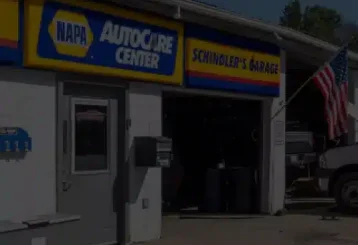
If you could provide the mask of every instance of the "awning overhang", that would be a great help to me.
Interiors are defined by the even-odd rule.
[[[148,11],[154,13],[186,22],[200,24],[224,31],[229,32],[233,34],[246,36],[277,44],[284,49],[291,55],[297,55],[299,58],[318,65],[327,60],[340,48],[329,43],[294,30],[259,20],[247,18],[234,13],[204,4],[188,0],[111,0],[112,2],[132,8]],[[350,67],[354,68],[358,68],[358,54],[353,52],[349,52]],[[278,41],[277,37],[281,38]]]

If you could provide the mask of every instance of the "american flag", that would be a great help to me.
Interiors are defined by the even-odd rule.
[[[328,126],[328,135],[331,140],[336,138],[348,132],[348,114],[347,110],[348,102],[348,52],[347,47],[343,47],[334,57],[330,62],[325,64],[316,74],[313,78],[314,82],[321,92],[324,98],[324,113]]]

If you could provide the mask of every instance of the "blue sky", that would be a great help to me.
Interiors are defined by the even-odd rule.
[[[234,11],[249,17],[258,18],[263,20],[277,23],[284,7],[291,0],[270,0],[272,1],[264,0],[200,0],[203,2],[214,4],[220,7]],[[317,4],[336,9],[337,11],[341,13],[344,18],[348,20],[353,21],[358,24],[358,0],[300,0],[303,5],[309,4],[310,5]]]

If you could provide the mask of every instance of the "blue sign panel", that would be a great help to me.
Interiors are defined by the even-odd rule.
[[[124,77],[140,78],[146,80],[162,81],[177,84],[181,84],[183,75],[183,64],[182,60],[183,54],[183,25],[172,21],[133,12],[114,7],[85,2],[45,1],[41,12],[30,12],[28,21],[33,23],[33,28],[39,28],[39,35],[29,36],[30,44],[36,44],[36,53],[32,54],[33,50],[29,50],[29,65],[41,65],[57,68],[90,73],[100,73],[106,75],[116,75]],[[41,14],[41,24],[32,21],[37,14]]]
[[[28,152],[32,150],[32,140],[28,135],[28,134],[24,129],[17,127],[1,127],[0,130],[0,152]]]

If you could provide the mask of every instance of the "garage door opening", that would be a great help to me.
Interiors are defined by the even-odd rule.
[[[324,100],[321,93],[312,80],[294,97],[286,109],[286,198],[289,199],[313,197],[319,197],[321,194],[317,186],[317,182],[315,178],[315,172],[318,165],[318,155],[326,146],[325,142],[327,127],[324,118]],[[286,81],[286,99],[291,98],[305,82],[319,68],[306,62],[297,60],[292,54],[287,62]]]
[[[180,93],[163,93],[163,136],[173,138],[173,162],[170,168],[163,169],[162,176],[163,212],[182,212],[190,210],[194,212],[225,213],[258,213],[260,209],[259,167],[261,162],[261,101],[241,100],[229,98],[192,95]]]

